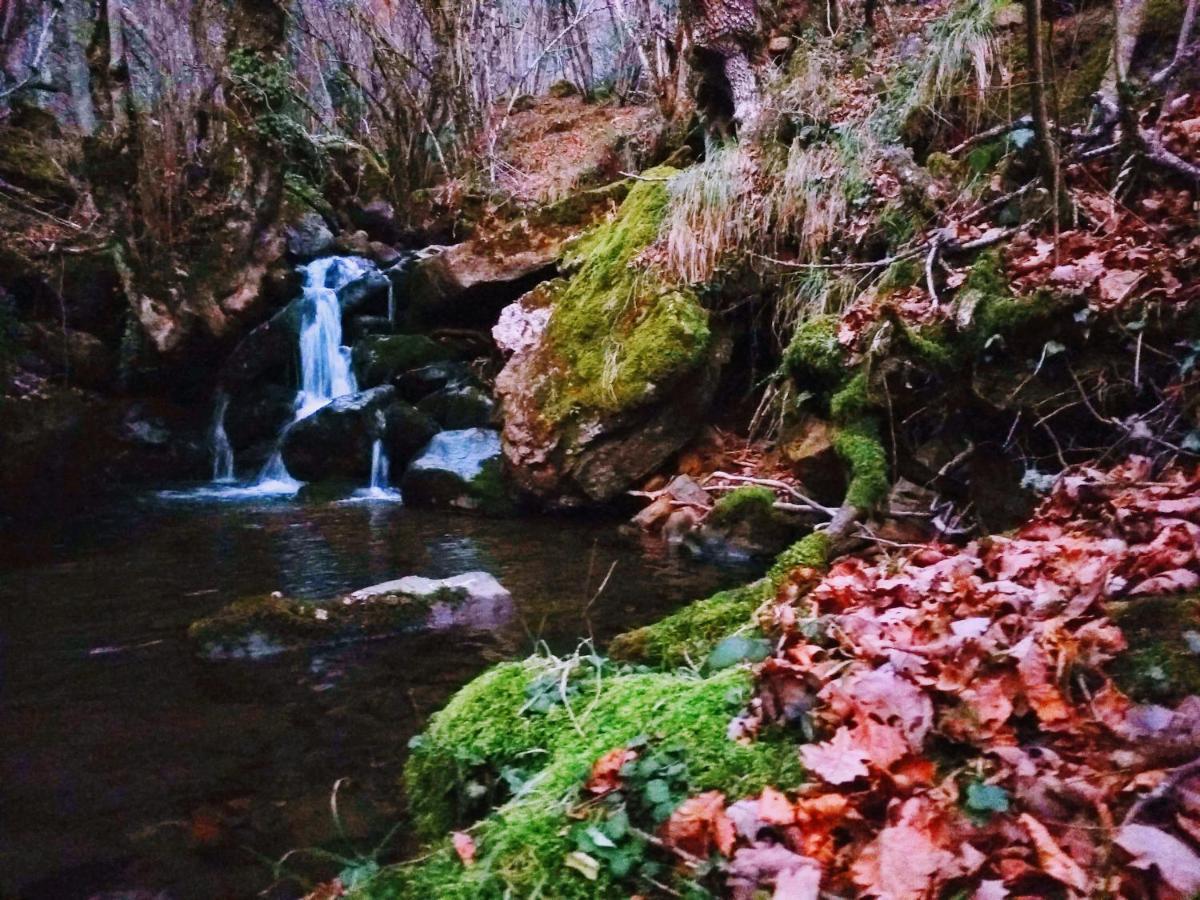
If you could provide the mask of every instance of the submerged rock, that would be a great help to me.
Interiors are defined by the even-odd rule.
[[[437,434],[409,465],[400,484],[406,502],[412,505],[443,506],[479,511],[491,514],[504,514],[512,511],[515,503],[504,478],[500,438],[497,431],[479,428],[444,432]]]
[[[257,658],[301,647],[328,643],[361,640],[408,630],[462,628],[490,630],[504,623],[513,613],[512,596],[492,575],[484,572],[470,572],[440,580],[411,576],[364,588],[347,595],[323,601],[297,600],[277,594],[240,600],[189,626],[189,637],[200,646],[202,654],[212,659]]]

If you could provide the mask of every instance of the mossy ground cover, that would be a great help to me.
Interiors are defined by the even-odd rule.
[[[577,851],[581,825],[604,823],[610,811],[587,801],[581,790],[596,760],[609,750],[634,744],[646,758],[662,751],[678,758],[674,771],[682,793],[719,789],[732,796],[750,795],[769,784],[796,788],[804,778],[792,741],[770,734],[747,746],[727,738],[728,723],[750,697],[751,675],[745,668],[728,669],[704,678],[688,674],[616,670],[593,658],[580,662],[531,657],[527,661],[501,664],[467,686],[431,721],[428,730],[415,743],[405,775],[415,820],[424,836],[442,840],[450,827],[469,827],[478,850],[475,864],[466,868],[444,843],[438,843],[430,857],[386,870],[357,895],[370,898],[617,897],[636,893],[637,883],[621,882],[625,875],[606,866],[585,874],[568,864],[568,857]],[[489,774],[504,781],[510,797],[491,812],[471,807],[470,796]],[[486,814],[471,827],[475,813]],[[654,829],[649,820],[639,827]]]
[[[712,340],[708,313],[690,289],[669,283],[655,267],[638,263],[638,256],[657,239],[668,201],[667,181],[675,170],[662,167],[648,171],[629,192],[615,218],[588,231],[566,255],[564,263],[575,272],[567,279],[557,282],[552,291],[553,312],[547,327],[547,363],[552,374],[542,406],[546,417],[559,421],[575,410],[611,412],[634,407],[653,396],[656,389],[700,365]]]

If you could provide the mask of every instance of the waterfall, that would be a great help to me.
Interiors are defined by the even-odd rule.
[[[210,442],[213,464],[212,482],[225,483],[234,481],[234,456],[225,428],[225,418],[230,397],[224,391],[220,391],[217,396],[213,423],[210,434]]]
[[[334,398],[355,392],[357,388],[350,364],[350,349],[342,346],[341,311],[336,292],[338,288],[361,276],[365,270],[361,262],[354,258],[330,257],[313,261],[305,269],[303,296],[303,314],[299,342],[301,370],[301,383],[297,401],[297,420],[311,414]]]
[[[281,456],[283,438],[291,424],[316,412],[337,397],[356,392],[357,387],[350,363],[350,348],[342,346],[341,310],[336,291],[365,273],[366,269],[363,261],[353,257],[327,257],[312,261],[304,267],[299,337],[300,385],[296,396],[293,419],[279,432],[273,453],[256,478],[254,486],[264,492],[295,491],[300,485],[288,472]]]
[[[371,490],[386,490],[389,486],[388,480],[389,476],[389,461],[383,447],[382,440],[377,438],[374,442],[372,448],[372,459],[371,478],[369,486]]]

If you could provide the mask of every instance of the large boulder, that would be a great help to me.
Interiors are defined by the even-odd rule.
[[[387,422],[385,411],[395,400],[395,390],[388,385],[338,398],[290,427],[284,436],[281,449],[283,460],[291,476],[304,481],[317,481],[342,478],[366,480],[370,475],[373,443],[385,436]]]
[[[409,465],[400,485],[406,503],[413,505],[450,507],[479,511],[490,514],[505,514],[513,509],[513,500],[505,480],[499,434],[493,430],[474,428],[463,430],[442,432],[434,437]]]
[[[667,181],[674,170],[660,167],[633,188],[614,219],[585,234],[564,260],[570,277],[543,284],[520,301],[527,313],[509,315],[505,322],[522,321],[517,349],[495,383],[503,407],[503,448],[518,486],[550,505],[568,506],[611,501],[658,467],[691,438],[711,402],[728,352],[728,342],[712,329],[708,313],[694,293],[638,259],[657,236],[667,203]],[[530,315],[536,309],[549,309],[548,316]]]
[[[257,444],[274,441],[280,431],[294,417],[296,393],[292,388],[279,383],[262,382],[248,386],[230,397],[225,415],[224,425],[229,442],[235,452],[243,451]]]
[[[453,357],[453,352],[427,336],[416,334],[393,334],[389,335],[370,335],[362,339],[355,345],[352,355],[352,366],[359,386],[370,387],[391,383],[406,372],[436,362],[447,361]]]

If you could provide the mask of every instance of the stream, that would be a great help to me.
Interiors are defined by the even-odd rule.
[[[184,489],[128,497],[76,516],[0,537],[0,898],[186,898],[295,897],[303,894],[297,878],[274,878],[270,862],[293,849],[322,847],[350,857],[369,851],[391,832],[381,862],[413,852],[399,782],[407,741],[454,690],[492,662],[527,654],[538,640],[567,652],[585,635],[603,640],[754,573],[684,561],[620,533],[616,520],[546,517],[500,520],[415,509],[381,499],[307,506],[292,498]],[[319,598],[408,574],[443,577],[471,570],[490,571],[513,593],[517,613],[488,633],[439,632],[434,639],[417,634],[248,661],[207,662],[198,658],[186,637],[187,624],[238,598],[278,590],[297,597]],[[286,869],[297,876],[330,877],[340,867],[306,852],[289,858]],[[339,779],[337,823],[330,812],[331,792]],[[595,592],[615,564],[603,593]]]

